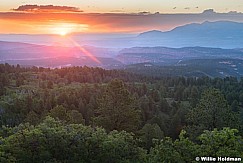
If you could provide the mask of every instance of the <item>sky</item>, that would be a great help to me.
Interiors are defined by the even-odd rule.
[[[48,5],[52,4],[58,6],[72,6],[77,7],[86,12],[106,12],[104,13],[117,11],[122,12],[139,12],[146,11],[150,12],[173,13],[189,13],[194,12],[192,13],[198,12],[198,13],[208,8],[212,8],[218,12],[222,12],[235,11],[243,12],[243,0],[119,0],[77,0],[11,0],[5,1],[7,0],[1,0],[0,11],[8,11],[19,6],[29,4]]]
[[[201,23],[205,21],[218,21],[222,20],[243,22],[243,0],[119,0],[51,0],[0,0],[0,34],[55,34],[64,35],[72,33],[138,33],[150,30],[160,30],[165,31],[170,30],[178,26],[191,23]]]

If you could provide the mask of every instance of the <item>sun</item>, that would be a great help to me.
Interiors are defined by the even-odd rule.
[[[67,32],[65,31],[60,31],[59,35],[62,36],[66,36],[67,34]]]
[[[52,27],[50,29],[54,35],[55,34],[62,36],[65,36],[73,32],[74,31],[74,27],[72,25],[65,23],[60,23],[62,24],[56,24],[52,25]]]
[[[69,27],[61,26],[57,26],[54,30],[56,30],[53,32],[57,32],[55,33],[61,36],[65,36],[71,32],[71,29]]]
[[[48,28],[49,33],[54,34],[61,36],[66,36],[72,33],[77,32],[82,32],[88,29],[88,26],[86,24],[82,24],[68,23],[51,23],[50,25],[49,23],[47,30]]]

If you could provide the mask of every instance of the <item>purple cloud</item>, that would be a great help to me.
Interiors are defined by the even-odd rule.
[[[15,9],[12,10],[16,11],[31,12],[84,12],[78,8],[74,7],[66,6],[62,6],[46,5],[22,5]]]

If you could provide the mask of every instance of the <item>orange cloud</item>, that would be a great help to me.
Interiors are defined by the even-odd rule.
[[[46,5],[22,5],[15,9],[12,10],[16,11],[31,12],[84,12],[78,8],[74,7],[66,6],[62,6]]]
[[[69,13],[37,12],[0,12],[0,33],[26,33],[49,34],[56,29],[62,30],[71,31],[70,33],[81,32],[91,32],[95,33],[100,32],[108,32],[112,33],[121,32],[126,33],[143,32],[149,30],[170,30],[175,27],[191,23],[200,23],[206,21],[211,21],[226,20],[239,22],[243,22],[243,13],[222,13],[206,12],[198,14],[163,14],[157,13],[153,14],[147,13],[130,14],[126,13]]]

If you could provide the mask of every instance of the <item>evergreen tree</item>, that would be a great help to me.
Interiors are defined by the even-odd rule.
[[[220,91],[219,90],[210,88],[211,89],[208,89],[203,93],[198,105],[190,111],[189,112],[187,118],[188,124],[187,129],[189,134],[194,138],[196,137],[204,131],[202,130],[212,130],[216,128],[221,129],[224,127],[234,127],[238,128],[237,126],[239,125],[237,115],[236,115],[230,110],[228,105],[224,97]]]
[[[120,130],[131,131],[136,131],[139,125],[140,121],[140,113],[138,109],[138,105],[136,100],[125,87],[123,82],[121,80],[115,79],[110,82],[107,87],[106,91],[103,95],[101,99],[98,100],[98,108],[95,113],[96,117],[94,118],[94,122],[96,125],[104,127],[107,131],[117,130],[122,131]]]

